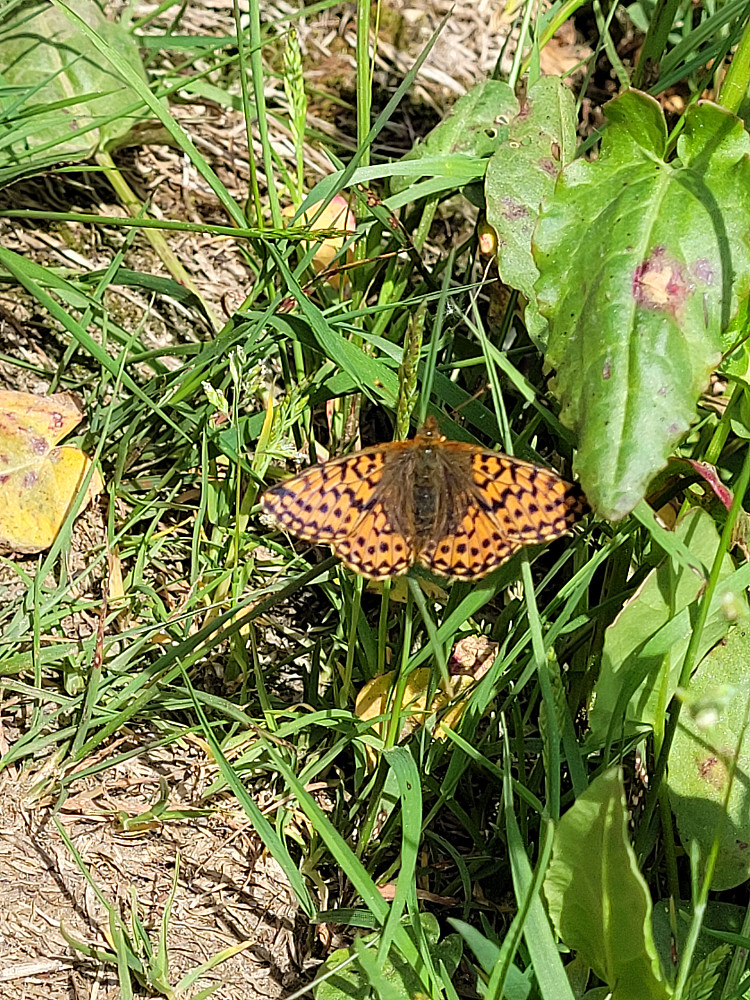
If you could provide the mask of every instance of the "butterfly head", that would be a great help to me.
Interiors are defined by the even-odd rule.
[[[429,416],[417,432],[416,437],[427,450],[431,445],[440,444],[446,441],[446,437],[441,432],[435,417]]]

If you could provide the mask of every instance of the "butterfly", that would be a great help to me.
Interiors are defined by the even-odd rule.
[[[377,445],[315,466],[267,490],[260,499],[262,510],[292,535],[319,544],[328,544],[347,567],[369,579],[386,579],[405,574],[415,562],[436,575],[457,580],[478,580],[499,566],[525,545],[550,541],[568,532],[588,509],[580,489],[559,477],[554,471],[468,443],[449,440],[440,432],[436,422],[430,417],[413,439]]]

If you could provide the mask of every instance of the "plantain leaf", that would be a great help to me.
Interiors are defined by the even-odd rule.
[[[87,158],[99,150],[111,151],[117,147],[162,135],[162,130],[153,131],[150,114],[137,96],[64,13],[48,3],[32,3],[19,6],[0,36],[0,165],[5,180],[12,166],[21,171],[34,163]],[[68,0],[68,6],[91,26],[145,82],[146,78],[135,39],[120,24],[107,20],[95,0]]]
[[[696,417],[696,403],[721,355],[722,335],[750,286],[750,253],[746,236],[750,226],[750,140],[739,118],[706,101],[688,111],[675,159],[668,159],[666,123],[658,103],[647,95],[630,90],[607,105],[609,123],[597,161],[576,160],[563,170],[553,198],[545,205],[536,231],[534,253],[540,276],[537,286],[539,307],[550,323],[547,361],[556,372],[553,388],[561,403],[561,420],[578,433],[576,469],[592,508],[610,519],[619,520],[633,509]]]
[[[716,646],[705,658],[692,678],[669,759],[668,778],[669,793],[681,841],[688,852],[692,842],[698,843],[701,873],[715,836],[719,838],[719,850],[712,885],[715,890],[731,889],[750,879],[750,858],[747,846],[750,841],[750,738],[745,728],[750,694],[747,678],[747,666],[750,653],[750,628],[739,626],[730,632],[724,644]],[[732,765],[736,768],[725,814],[725,802]]]
[[[525,320],[532,333],[540,334],[546,324],[537,311],[534,285],[539,273],[532,257],[532,235],[543,200],[551,196],[560,170],[575,155],[575,97],[558,77],[542,77],[529,89],[525,102],[509,123],[504,141],[499,143],[488,164],[485,186],[488,221],[497,234],[497,256],[499,273],[503,283],[521,291],[528,301]]]
[[[562,818],[556,831],[552,859],[546,875],[544,889],[553,923],[561,939],[587,963],[612,992],[612,1000],[667,1000],[671,991],[663,976],[651,929],[652,905],[647,886],[637,866],[635,855],[627,836],[627,812],[620,769],[612,769],[597,777]]]
[[[508,120],[518,112],[518,103],[512,88],[502,81],[488,80],[478,84],[456,101],[446,117],[418,144],[404,156],[400,162],[414,161],[459,153],[471,154],[477,157],[488,157],[508,135]],[[392,176],[390,185],[391,193],[398,194],[414,183],[415,176],[411,173]]]
[[[601,746],[609,739],[638,732],[662,719],[675,690],[692,631],[697,601],[703,592],[704,580],[689,568],[665,556],[626,603],[605,634],[600,672],[594,689],[589,718],[592,741]],[[700,564],[711,567],[719,542],[719,536],[712,518],[700,508],[694,508],[677,523],[674,533]],[[720,587],[712,603],[702,636],[700,650],[703,655],[725,636],[731,626],[726,611],[726,601],[731,598],[742,614],[747,614],[747,603],[741,587]],[[734,571],[733,560],[727,553],[723,560],[719,578],[724,583]]]

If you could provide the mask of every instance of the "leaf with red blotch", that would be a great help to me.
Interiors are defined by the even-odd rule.
[[[605,106],[608,124],[597,160],[575,159],[564,167],[550,197],[544,201],[533,237],[533,253],[540,276],[535,287],[540,311],[550,322],[545,364],[556,372],[550,386],[560,403],[560,420],[576,433],[578,447],[574,468],[593,511],[611,520],[621,520],[637,506],[697,417],[697,404],[723,354],[723,332],[742,314],[750,281],[750,138],[741,120],[720,106],[704,101],[690,108],[674,150],[662,108],[651,96],[630,89]]]
[[[74,396],[66,393],[44,396],[12,391],[0,391],[0,548],[23,553],[37,553],[52,545],[76,499],[90,468],[90,460],[77,448],[70,446],[56,447],[58,441],[68,434],[82,419],[82,411]],[[95,469],[79,509],[84,508],[103,488],[101,477]]]

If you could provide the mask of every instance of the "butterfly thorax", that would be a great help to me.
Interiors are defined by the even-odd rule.
[[[395,508],[403,513],[404,521],[398,525],[403,534],[411,540],[418,553],[432,538],[449,533],[455,527],[457,512],[470,470],[463,455],[447,455],[438,443],[424,447],[412,447],[405,449],[384,473],[382,483],[382,492],[399,501]]]

